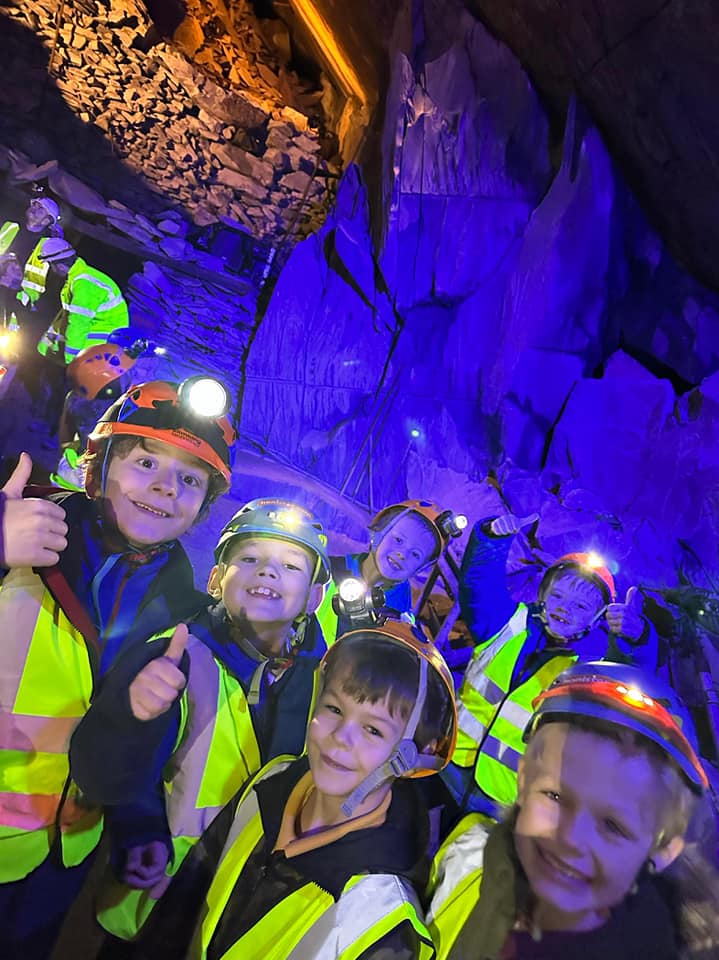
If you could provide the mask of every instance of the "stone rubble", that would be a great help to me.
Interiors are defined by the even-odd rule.
[[[57,4],[52,0],[20,0],[2,11],[3,88],[0,92],[0,143],[17,147],[17,128],[44,130],[62,144],[67,156],[54,152],[66,172],[61,178],[82,177],[87,195],[83,201],[78,183],[51,188],[87,213],[106,214],[102,196],[114,196],[136,210],[174,206],[199,228],[231,220],[270,247],[285,239],[288,210],[302,213],[292,218],[297,240],[316,230],[324,220],[331,197],[328,189],[338,171],[322,158],[319,133],[282,93],[278,79],[280,66],[254,26],[251,11],[242,4],[232,5],[234,23],[223,4],[209,0],[189,4],[190,19],[200,31],[188,48],[187,34],[178,29],[173,43],[161,43],[145,54],[131,46],[149,27],[144,6],[136,0],[109,0],[89,15],[87,4],[71,0],[64,5],[62,23],[53,49]],[[157,240],[156,228],[117,216],[107,219],[112,228],[144,245]],[[78,122],[103,135],[91,143]],[[113,176],[118,160],[123,169],[123,178]],[[47,61],[52,58],[52,78],[46,79]],[[52,131],[45,117],[52,111]],[[40,159],[33,150],[26,150],[35,161]],[[98,196],[90,199],[91,186]]]

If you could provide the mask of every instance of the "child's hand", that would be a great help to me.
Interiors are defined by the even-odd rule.
[[[491,523],[489,529],[493,535],[499,537],[513,535],[517,534],[520,530],[536,522],[539,518],[539,514],[534,513],[524,517],[520,517],[510,514],[505,515],[495,518]]]
[[[131,888],[147,890],[150,897],[158,900],[169,884],[171,878],[164,873],[169,859],[167,847],[162,841],[152,841],[147,843],[132,847],[128,850],[125,868],[122,879]]]
[[[641,638],[645,626],[645,622],[642,616],[643,598],[636,585],[628,589],[624,603],[612,603],[608,605],[605,614],[607,623],[611,632],[624,637],[637,641]]]
[[[178,668],[188,640],[188,627],[183,623],[176,627],[165,654],[151,661],[140,671],[132,682],[129,689],[131,710],[135,718],[142,721],[152,720],[164,713],[172,706],[186,682],[185,674]]]
[[[65,510],[58,504],[47,500],[35,498],[23,499],[23,492],[32,472],[32,461],[27,453],[22,453],[15,469],[0,493],[1,498],[0,509],[0,565],[6,568],[21,567],[47,567],[55,565],[59,559],[59,555],[67,546],[67,525],[65,521]]]

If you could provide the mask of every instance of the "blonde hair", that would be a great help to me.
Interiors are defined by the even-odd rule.
[[[527,746],[525,762],[532,762],[541,749],[541,740],[535,736],[538,730],[552,722],[564,722],[572,729],[578,729],[615,742],[627,757],[642,755],[648,759],[657,776],[659,790],[650,797],[657,810],[657,830],[654,849],[660,848],[676,837],[683,838],[686,834],[697,799],[677,764],[658,744],[632,729],[607,720],[591,717],[568,714],[549,718],[537,726]]]

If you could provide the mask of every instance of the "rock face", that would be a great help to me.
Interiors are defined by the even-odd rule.
[[[560,109],[573,91],[586,103],[607,136],[614,156],[621,162],[631,185],[645,203],[674,251],[714,288],[719,288],[719,266],[714,255],[719,237],[719,172],[715,161],[719,147],[719,128],[715,121],[711,93],[719,83],[719,64],[715,55],[715,40],[719,26],[719,9],[713,0],[695,0],[688,4],[679,0],[575,0],[570,5],[559,0],[527,0],[517,5],[498,0],[467,0],[467,6],[512,47],[545,95]]]
[[[422,5],[428,41],[395,53],[385,118],[382,163],[385,176],[379,222],[359,169],[347,170],[327,224],[293,251],[251,345],[241,425],[257,441],[373,508],[406,495],[430,497],[476,517],[492,512],[541,513],[533,542],[518,538],[512,558],[519,595],[530,595],[546,562],[568,550],[596,548],[606,554],[617,569],[620,590],[634,583],[655,587],[675,581],[680,571],[701,579],[716,569],[719,467],[714,440],[719,298],[680,269],[643,216],[610,158],[599,133],[576,104],[570,109],[559,170],[551,174],[546,116],[517,60],[460,6],[428,0]]]

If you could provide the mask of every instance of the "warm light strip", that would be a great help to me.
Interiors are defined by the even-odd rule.
[[[332,32],[324,19],[310,0],[291,0],[292,7],[301,18],[306,26],[311,32],[331,67],[345,89],[345,93],[356,97],[365,104],[367,100],[363,87],[349,62],[338,45]]]

